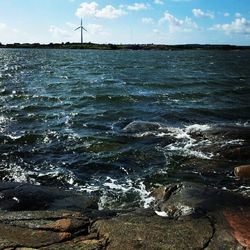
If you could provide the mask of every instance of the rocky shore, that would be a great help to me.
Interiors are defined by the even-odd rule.
[[[155,198],[155,204],[149,209],[138,208],[125,211],[98,210],[98,198],[65,191],[54,188],[15,183],[0,183],[0,249],[10,250],[33,249],[118,249],[235,249],[250,249],[250,199],[234,193],[207,187],[199,184],[189,183],[178,183],[156,189],[151,193]]]

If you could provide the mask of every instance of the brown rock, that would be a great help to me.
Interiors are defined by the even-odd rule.
[[[69,219],[61,219],[56,221],[49,224],[47,224],[43,226],[40,227],[43,229],[50,229],[54,231],[69,232],[76,231],[77,229],[84,228],[89,225],[89,220],[71,219],[67,218]]]
[[[50,231],[38,230],[33,230],[28,228],[24,228],[13,226],[8,225],[0,223],[0,248],[3,248],[19,246],[35,248],[40,247],[67,240],[71,237],[71,234],[66,232],[60,233]]]
[[[248,249],[250,249],[250,211],[249,207],[248,209],[243,208],[241,209],[228,209],[224,211],[224,214],[228,222],[232,228],[233,230],[233,234],[234,236],[240,244]]]
[[[84,235],[71,240],[59,243],[54,244],[44,247],[40,248],[40,250],[96,250],[107,249],[105,248],[106,244],[106,240],[100,239],[96,237],[96,239],[85,239]]]
[[[250,165],[243,165],[241,166],[235,167],[234,172],[236,177],[237,176],[238,178],[245,179],[250,179]]]

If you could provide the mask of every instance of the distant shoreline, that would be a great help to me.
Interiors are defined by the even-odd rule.
[[[250,50],[250,46],[227,45],[221,44],[183,44],[177,45],[143,44],[109,44],[85,43],[82,44],[78,43],[72,43],[66,42],[68,43],[54,43],[46,44],[32,43],[34,44],[26,43],[2,44],[0,42],[0,48],[10,48],[39,49],[85,49],[108,50],[169,50],[208,50]]]

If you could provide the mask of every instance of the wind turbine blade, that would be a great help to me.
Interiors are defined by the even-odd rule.
[[[81,28],[81,26],[77,28],[76,27],[75,31]]]
[[[82,30],[83,28],[87,33],[88,31],[84,28],[82,26]]]

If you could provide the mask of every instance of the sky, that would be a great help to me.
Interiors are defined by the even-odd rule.
[[[83,26],[88,30],[84,34],[84,42],[103,43],[130,44],[147,44],[151,43],[158,44],[223,44],[250,45],[250,0],[112,0],[97,0],[91,1],[71,0],[0,0],[0,43],[4,44],[9,43],[43,43],[80,42],[80,31],[75,29],[80,25],[81,17],[83,20]]]

